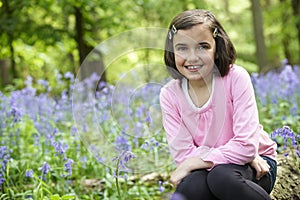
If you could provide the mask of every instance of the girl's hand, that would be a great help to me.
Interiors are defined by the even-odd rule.
[[[256,174],[256,179],[258,180],[269,172],[270,167],[266,161],[260,156],[256,156],[254,160],[249,164],[255,169],[257,173]]]
[[[182,179],[188,175],[191,171],[198,169],[204,169],[209,168],[213,166],[213,163],[209,162],[206,162],[201,159],[197,157],[191,157],[193,158],[188,158],[178,166],[176,170],[171,173],[170,181],[175,187],[180,183]]]
[[[183,178],[187,176],[190,172],[184,165],[179,165],[176,170],[171,173],[170,181],[176,188],[179,183],[180,183]]]

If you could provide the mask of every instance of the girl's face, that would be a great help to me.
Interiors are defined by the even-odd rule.
[[[211,32],[207,26],[202,24],[198,24],[189,29],[185,30],[178,30],[173,39],[173,45],[175,57],[175,61],[176,67],[181,74],[189,80],[192,81],[202,80],[207,77],[211,75],[213,70],[216,47],[215,41]]]

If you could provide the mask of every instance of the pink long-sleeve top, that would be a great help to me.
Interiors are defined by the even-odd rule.
[[[188,82],[185,78],[172,80],[161,89],[160,97],[160,101],[163,117],[163,125],[165,130],[170,151],[177,165],[190,157],[199,157],[205,161],[211,161],[214,165],[231,163],[242,165],[250,162],[258,155],[264,155],[276,160],[276,143],[270,139],[268,135],[263,129],[259,122],[258,111],[256,103],[254,91],[249,74],[245,69],[236,65],[232,65],[228,74],[224,77],[214,75],[211,95],[206,104],[199,108],[194,105],[188,93]]]

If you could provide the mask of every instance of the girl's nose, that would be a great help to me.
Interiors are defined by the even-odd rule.
[[[195,50],[191,50],[187,58],[187,61],[191,63],[193,63],[199,61],[200,57]]]

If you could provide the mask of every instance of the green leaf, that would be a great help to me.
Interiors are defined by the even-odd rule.
[[[60,200],[61,199],[59,195],[57,194],[53,195],[50,197],[50,200]]]
[[[62,200],[64,200],[75,199],[75,196],[71,195],[64,195],[63,197],[62,195]]]

